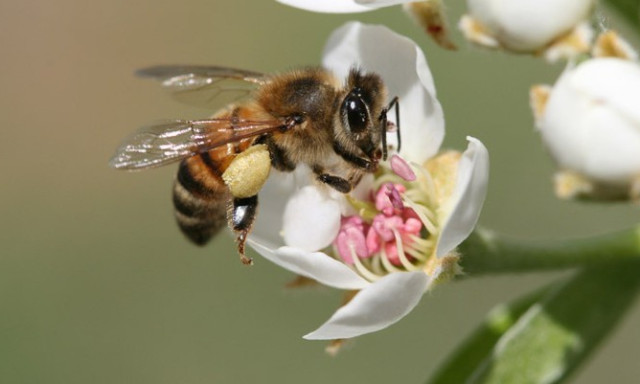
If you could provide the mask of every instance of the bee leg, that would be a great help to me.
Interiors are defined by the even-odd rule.
[[[334,141],[333,146],[334,151],[339,155],[346,161],[368,172],[375,172],[378,166],[378,162],[362,157],[354,155],[345,149],[338,141]],[[382,152],[380,155],[383,156]]]
[[[344,193],[349,193],[353,188],[350,182],[343,178],[337,176],[326,174],[318,174],[318,180],[330,186],[339,192]]]
[[[258,196],[256,195],[246,198],[234,198],[230,209],[229,216],[230,226],[236,233],[237,248],[242,262],[246,265],[250,265],[253,263],[252,259],[245,255],[245,243],[254,223],[257,211],[258,203]]]
[[[316,166],[313,170],[316,174],[319,181],[328,185],[333,188],[339,192],[344,193],[349,193],[353,188],[354,184],[350,181],[341,177],[325,173],[321,168]]]

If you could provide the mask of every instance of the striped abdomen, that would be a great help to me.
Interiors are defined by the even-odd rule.
[[[227,222],[227,212],[231,197],[228,189],[223,180],[222,175],[237,153],[241,152],[250,146],[253,140],[245,140],[239,143],[224,145],[204,153],[183,160],[180,164],[174,187],[173,198],[177,223],[184,234],[197,245],[205,245]]]

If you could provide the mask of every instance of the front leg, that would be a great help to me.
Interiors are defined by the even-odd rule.
[[[376,171],[378,167],[378,160],[382,155],[382,151],[378,150],[376,154],[377,157],[373,160],[368,158],[358,156],[349,151],[346,150],[338,141],[334,141],[333,146],[334,151],[339,155],[346,161],[356,166],[356,167],[372,173]]]
[[[313,170],[316,175],[317,179],[321,182],[328,185],[338,191],[345,194],[350,192],[354,187],[356,183],[344,178],[326,173],[322,167],[318,166],[314,166]]]

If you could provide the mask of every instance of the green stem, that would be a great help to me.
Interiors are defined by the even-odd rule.
[[[476,275],[494,273],[524,272],[550,270],[584,266],[595,266],[620,262],[626,260],[640,260],[640,225],[631,229],[609,234],[580,239],[566,240],[551,243],[539,244],[529,244],[504,237],[488,230],[478,229],[461,244],[458,249],[462,256],[461,266],[467,275]]]

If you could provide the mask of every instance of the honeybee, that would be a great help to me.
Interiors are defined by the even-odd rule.
[[[154,66],[137,71],[138,75],[161,81],[162,85],[180,96],[245,96],[252,92],[252,98],[228,105],[211,118],[200,120],[177,120],[153,124],[142,128],[124,141],[110,161],[112,167],[125,170],[141,170],[180,161],[173,189],[173,200],[177,222],[183,233],[196,244],[204,245],[227,223],[236,235],[237,249],[243,263],[251,264],[252,260],[245,255],[245,243],[254,223],[258,206],[258,192],[266,181],[271,167],[279,171],[292,172],[298,164],[307,164],[317,180],[342,193],[349,193],[365,174],[378,170],[379,162],[387,158],[387,132],[396,131],[400,145],[398,99],[394,98],[386,105],[387,89],[379,75],[352,68],[344,84],[330,71],[320,68],[306,68],[275,75],[268,75],[244,70],[210,66]],[[387,111],[396,106],[396,123],[387,120]]]

